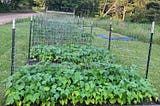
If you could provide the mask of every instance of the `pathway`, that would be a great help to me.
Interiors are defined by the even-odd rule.
[[[2,25],[6,23],[10,22],[14,19],[19,19],[31,17],[31,16],[37,14],[35,13],[0,13],[0,25]]]

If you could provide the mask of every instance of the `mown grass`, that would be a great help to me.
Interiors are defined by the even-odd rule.
[[[8,24],[0,26],[0,58],[0,106],[2,106],[5,100],[4,94],[5,92],[5,85],[4,81],[10,74],[11,53],[11,24]],[[16,68],[20,66],[21,64],[25,64],[27,55],[28,38],[29,34],[29,22],[24,22],[23,20],[23,23],[17,23],[16,26],[16,41],[15,56],[15,64]]]
[[[136,38],[141,41],[145,42],[149,42],[151,28],[151,24],[144,24],[134,23],[126,22],[116,21],[112,21],[113,32],[118,32],[116,33],[122,34],[127,36]],[[103,20],[98,19],[94,19],[95,21],[95,23],[97,26],[107,30],[109,30],[109,28],[110,20],[103,19]],[[160,45],[160,34],[159,29],[160,31],[160,26],[157,24],[155,24],[155,28],[154,39],[153,43]]]
[[[149,45],[150,44],[139,41],[112,41],[111,44],[111,52],[117,56],[118,58],[119,63],[125,65],[135,67],[138,72],[143,76],[141,77],[145,77],[145,73],[147,57],[148,49]],[[0,45],[1,43],[0,52],[0,81],[4,81],[10,74],[10,68],[11,42],[11,24],[8,24],[0,26]],[[15,56],[16,64],[16,68],[17,66],[18,65],[25,64],[27,59],[28,40],[29,32],[29,22],[21,22],[16,25],[16,58]],[[160,95],[160,87],[159,83],[160,77],[160,58],[159,60],[160,52],[160,46],[155,44],[154,44],[152,49],[151,62],[149,70],[149,80],[154,86],[158,91]],[[106,39],[99,38],[97,35],[100,34],[104,34],[108,35],[108,31],[107,31],[103,29],[96,28],[98,29],[94,29],[95,36],[94,45],[97,45],[101,47],[105,47],[107,50],[108,43]],[[5,99],[4,97],[5,89],[5,83],[1,82],[0,83],[0,106],[4,103]],[[101,27],[103,27],[103,22]],[[113,30],[116,32],[116,29]]]

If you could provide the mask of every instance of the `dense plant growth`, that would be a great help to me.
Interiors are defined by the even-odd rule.
[[[31,58],[37,61],[47,61],[56,63],[69,62],[79,65],[81,64],[88,65],[94,62],[105,63],[113,62],[115,60],[113,56],[107,50],[99,48],[96,48],[92,46],[82,45],[84,46],[72,44],[66,44],[68,45],[64,45],[58,46],[60,45],[55,46],[49,45],[51,46],[44,46],[42,45],[33,47],[31,50]]]
[[[69,104],[67,105],[86,104],[86,105],[93,104],[122,104],[137,104],[146,101],[151,102],[154,95],[157,99],[157,94],[155,89],[151,86],[149,82],[139,76],[140,75],[131,68],[127,68],[117,64],[115,64],[115,60],[113,55],[106,50],[93,47],[86,46],[72,45],[64,45],[62,46],[38,46],[33,49],[31,57],[41,62],[31,66],[25,66],[8,78],[6,97],[7,98],[6,103],[7,105],[14,104],[20,106],[25,104],[27,106],[33,105],[52,106],[60,104],[62,105]]]

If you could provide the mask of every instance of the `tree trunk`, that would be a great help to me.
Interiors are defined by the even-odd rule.
[[[106,5],[107,0],[106,1],[106,2],[105,2],[103,7],[102,14],[105,12]]]
[[[124,5],[123,10],[122,21],[124,21],[126,16],[126,7]]]
[[[114,3],[103,16],[104,17],[115,7],[118,1],[119,0],[116,0]]]

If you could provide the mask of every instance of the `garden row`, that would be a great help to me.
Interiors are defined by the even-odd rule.
[[[148,81],[142,78],[134,69],[130,68],[117,64],[115,56],[105,49],[93,47],[93,46],[73,44],[67,44],[65,45],[52,45],[48,46],[44,45],[40,45],[32,47],[31,53],[31,57],[36,63],[31,65],[27,65],[22,67],[16,72],[8,78],[7,84],[6,101],[6,105],[10,105],[15,104],[18,106],[24,105],[29,106],[37,106],[41,105],[43,106],[66,105],[92,105],[115,104],[121,104],[119,105],[128,104],[137,104],[155,101],[159,98],[157,92]]]

